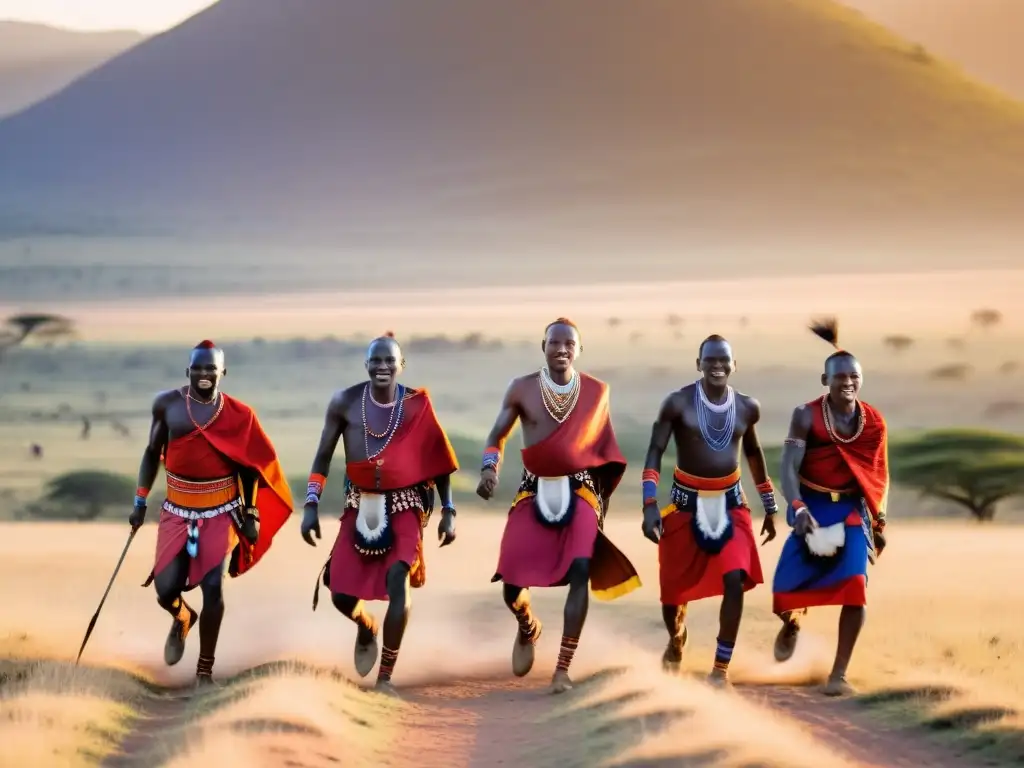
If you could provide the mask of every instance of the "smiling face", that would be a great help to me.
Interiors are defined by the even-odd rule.
[[[388,389],[395,385],[398,376],[405,366],[400,347],[395,339],[387,338],[374,340],[368,349],[365,366],[372,384],[375,388]]]
[[[856,402],[863,382],[863,374],[861,366],[857,360],[852,355],[840,355],[826,360],[826,369],[821,378],[822,384],[829,389],[829,397],[833,403],[839,404]]]
[[[226,371],[223,352],[218,349],[208,349],[204,348],[193,350],[188,368],[186,372],[192,392],[203,399],[212,399],[218,391],[220,382]]]
[[[576,328],[570,325],[559,323],[554,323],[547,330],[545,339],[542,343],[542,350],[545,355],[547,367],[551,373],[565,373],[571,370],[576,358],[581,350],[580,336]]]
[[[723,387],[728,383],[729,377],[735,368],[735,362],[732,355],[731,347],[726,340],[708,340],[702,345],[697,363],[697,368],[709,385]]]

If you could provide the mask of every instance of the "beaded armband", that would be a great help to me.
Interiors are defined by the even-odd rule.
[[[644,469],[642,475],[642,491],[643,505],[653,504],[657,504],[657,496],[658,484],[660,480],[660,474],[657,470],[651,469]]]
[[[327,481],[327,476],[316,473],[311,473],[307,486],[307,492],[305,502],[307,504],[319,504],[320,499]]]
[[[777,513],[778,509],[773,486],[770,478],[766,478],[765,482],[761,483],[756,486],[757,490],[760,495],[763,507],[766,515],[773,515]]]
[[[140,486],[135,490],[134,505],[137,507],[145,507],[147,503],[147,498],[151,489],[145,488]]]
[[[501,452],[499,448],[494,446],[490,446],[485,449],[482,459],[482,472],[489,469],[498,472],[501,461]]]
[[[795,499],[790,504],[793,509],[795,514],[798,514],[800,511],[808,509],[806,503],[799,499]]]

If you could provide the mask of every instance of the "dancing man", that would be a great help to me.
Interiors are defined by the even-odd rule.
[[[411,607],[410,589],[424,586],[426,576],[422,533],[432,513],[436,493],[440,495],[442,512],[437,534],[442,548],[455,541],[455,510],[451,489],[451,475],[458,470],[457,458],[438,420],[427,391],[405,387],[397,382],[405,363],[400,346],[391,332],[370,342],[365,364],[370,380],[337,392],[328,406],[322,436],[311,469],[301,531],[304,540],[313,547],[320,536],[319,505],[339,438],[343,441],[346,463],[346,498],[339,532],[323,572],[322,583],[330,589],[334,607],[357,625],[353,664],[361,678],[369,674],[378,658],[378,623],[363,601],[388,601],[376,688],[391,695],[395,694],[391,681]]]
[[[862,367],[853,354],[838,348],[838,328],[835,319],[812,325],[811,330],[838,350],[826,359],[821,381],[827,393],[794,410],[782,458],[782,492],[788,502],[787,520],[793,529],[782,550],[773,583],[773,610],[784,622],[775,641],[774,654],[779,662],[789,659],[794,652],[800,628],[799,618],[811,606],[841,605],[837,651],[824,694],[839,697],[853,692],[845,674],[865,618],[867,568],[883,550],[889,480],[886,422],[879,411],[858,398],[863,381]]]
[[[504,529],[494,581],[502,581],[504,600],[518,622],[512,657],[513,674],[524,677],[531,670],[542,625],[531,609],[529,587],[568,586],[562,641],[551,690],[557,694],[573,688],[568,672],[588,613],[590,588],[599,599],[612,600],[641,586],[633,564],[604,536],[603,527],[610,499],[626,468],[610,421],[608,385],[573,368],[582,346],[578,327],[562,317],[548,326],[541,347],[547,363],[540,371],[512,380],[484,451],[478,494],[487,501],[494,495],[505,442],[517,422],[522,422],[524,473]]]
[[[757,400],[735,391],[728,383],[735,366],[731,346],[722,336],[711,335],[701,344],[696,366],[702,377],[665,398],[653,428],[643,474],[643,534],[658,545],[662,615],[670,639],[662,657],[665,670],[678,671],[687,637],[685,618],[690,601],[722,596],[717,646],[709,682],[718,685],[728,685],[728,670],[739,630],[745,592],[764,582],[749,509],[740,481],[740,447],[745,455],[766,514],[760,533],[766,535],[763,544],[775,538],[776,501],[755,427],[760,418],[760,406]],[[677,457],[669,505],[659,509],[657,494],[662,458],[673,435]]]
[[[200,648],[196,674],[198,684],[211,684],[216,647],[225,607],[222,589],[224,567],[233,578],[251,570],[271,546],[272,539],[292,512],[292,497],[273,446],[252,408],[220,391],[220,381],[227,372],[223,351],[208,340],[194,347],[187,372],[189,385],[160,393],[153,403],[151,428],[139,471],[135,503],[129,521],[134,529],[144,524],[148,496],[163,460],[166,471],[166,498],[161,507],[154,567],[144,586],[154,583],[159,605],[172,615],[172,625],[165,644],[164,657],[167,665],[177,664],[183,656],[187,634],[199,620]],[[200,586],[203,595],[200,615],[183,599],[182,593]]]

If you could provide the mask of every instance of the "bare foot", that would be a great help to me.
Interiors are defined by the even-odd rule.
[[[356,672],[361,678],[365,678],[372,670],[377,661],[379,653],[379,646],[376,632],[360,626],[358,631],[354,649],[354,664]]]
[[[513,674],[518,677],[524,677],[530,672],[534,664],[536,644],[542,634],[542,624],[539,620],[535,620],[535,628],[532,636],[525,638],[517,629],[512,656],[512,664]]]
[[[663,671],[672,674],[676,674],[680,671],[682,658],[682,653],[687,641],[688,635],[687,629],[683,626],[683,632],[681,637],[675,637],[670,639],[662,656],[662,665]]]
[[[373,690],[377,693],[394,698],[399,699],[400,697],[396,689],[390,680],[377,680]]]
[[[832,674],[827,683],[822,690],[823,695],[834,697],[838,697],[854,695],[856,691],[847,681],[844,675],[836,675]]]
[[[550,688],[550,693],[555,694],[560,694],[572,690],[573,684],[569,676],[567,671],[560,670],[556,670],[553,676]]]
[[[198,620],[199,613],[189,607],[189,620],[187,625],[175,618],[172,622],[172,626],[166,639],[164,653],[165,664],[172,666],[180,662],[185,650],[185,641],[189,632]]]
[[[776,637],[773,650],[775,660],[780,663],[789,660],[794,653],[798,638],[800,627],[798,623],[792,619],[784,622]]]
[[[724,689],[731,688],[732,686],[726,671],[715,668],[708,674],[707,682],[714,687]]]

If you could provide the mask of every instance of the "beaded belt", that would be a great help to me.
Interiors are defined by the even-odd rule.
[[[187,520],[196,520],[213,518],[225,513],[231,512],[241,507],[242,503],[241,498],[237,498],[227,503],[211,508],[183,508],[175,505],[169,500],[165,500],[162,506],[163,510],[169,513]]]
[[[593,477],[589,471],[585,470],[569,475],[570,487],[574,494],[584,499],[595,511],[598,517],[599,528],[603,529],[605,511]],[[524,469],[521,482],[512,506],[514,506],[522,500],[536,495],[538,483],[538,476]]]
[[[225,506],[238,499],[239,495],[238,481],[234,476],[204,481],[189,480],[166,472],[167,503],[175,509],[190,510],[210,510],[221,508],[219,514],[233,507]]]
[[[424,527],[428,521],[431,510],[428,509],[427,488],[424,484],[400,489],[380,492],[386,497],[386,510],[389,515],[408,510],[418,510],[421,514],[421,523]],[[360,507],[361,490],[347,483],[345,507],[342,513],[343,517],[348,511],[356,512]]]

